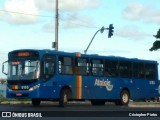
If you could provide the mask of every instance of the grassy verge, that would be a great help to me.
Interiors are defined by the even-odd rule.
[[[0,98],[0,104],[31,104],[31,100],[27,99],[12,99]]]

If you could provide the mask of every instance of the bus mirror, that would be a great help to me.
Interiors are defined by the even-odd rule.
[[[6,75],[8,75],[8,71],[7,73],[8,69],[7,70],[8,66],[8,61],[6,61],[2,63],[2,73]]]

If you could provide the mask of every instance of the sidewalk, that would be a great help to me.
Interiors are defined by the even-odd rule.
[[[160,102],[130,102],[128,106],[131,107],[153,107],[160,108]]]

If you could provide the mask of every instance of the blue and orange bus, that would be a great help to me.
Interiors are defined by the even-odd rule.
[[[87,100],[91,101],[91,105],[104,105],[106,101],[114,101],[116,105],[128,105],[130,99],[134,100],[141,99],[148,99],[158,97],[158,63],[155,61],[125,58],[123,57],[108,56],[90,55],[83,54],[77,53],[72,53],[62,52],[51,50],[39,50],[26,49],[22,50],[18,50],[12,51],[8,53],[8,61],[4,62],[2,70],[7,76],[7,98],[28,98],[32,100],[33,106],[39,106],[41,101],[49,100],[53,100],[58,101],[60,106],[65,106],[69,100],[75,100]],[[5,72],[5,63],[7,63],[8,68],[7,72]]]

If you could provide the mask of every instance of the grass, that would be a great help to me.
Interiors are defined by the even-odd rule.
[[[10,99],[4,98],[0,98],[0,104],[30,104],[31,102],[31,100],[27,99]]]

